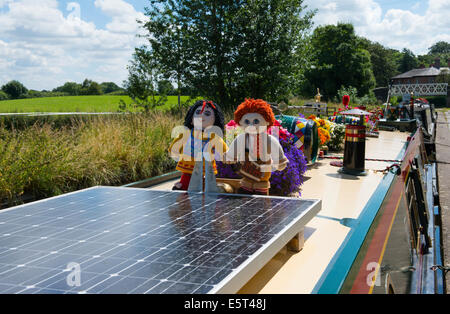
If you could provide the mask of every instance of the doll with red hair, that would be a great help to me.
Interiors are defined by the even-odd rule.
[[[288,160],[285,156],[282,148],[277,138],[267,133],[268,128],[274,125],[276,120],[272,110],[267,102],[260,99],[247,99],[239,105],[234,114],[234,120],[245,132],[241,134],[233,141],[225,155],[225,162],[230,163],[240,162],[241,166],[240,173],[242,177],[241,184],[238,194],[252,194],[267,195],[270,188],[270,179],[272,170],[282,170],[287,166]]]

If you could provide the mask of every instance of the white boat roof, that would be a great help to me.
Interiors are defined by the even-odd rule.
[[[331,159],[324,159],[319,161],[307,171],[301,194],[301,198],[322,200],[322,211],[305,226],[305,244],[303,250],[297,253],[289,251],[285,248],[272,258],[238,293],[286,294],[313,293],[317,291],[324,274],[330,266],[336,254],[345,242],[352,228],[352,224],[357,221],[369,201],[384,178],[384,174],[374,172],[374,170],[383,170],[394,162],[374,161],[365,161],[368,176],[352,176],[338,173],[338,168],[330,165]],[[379,138],[368,138],[366,142],[366,158],[374,159],[393,160],[399,159],[409,135],[408,133],[380,131]],[[152,189],[170,190],[177,179],[152,187]]]

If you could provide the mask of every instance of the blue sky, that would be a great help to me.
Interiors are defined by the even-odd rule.
[[[59,8],[64,14],[66,17],[71,11],[67,11],[67,4],[72,2],[76,2],[80,4],[81,19],[95,23],[98,28],[105,28],[106,24],[110,21],[110,17],[104,13],[96,7],[93,0],[80,0],[76,1],[72,0],[59,0]],[[148,2],[149,1],[143,0],[129,0],[131,1],[126,1],[134,7],[136,11],[144,12],[144,9]]]
[[[113,81],[120,85],[127,76],[126,67],[135,48],[144,42],[135,35],[140,31],[135,20],[145,18],[143,11],[149,0],[0,0],[0,86],[12,79],[17,79],[33,90],[52,89],[68,81],[82,82],[86,77],[100,82]],[[431,45],[440,40],[450,41],[450,0],[304,0],[308,7],[319,10],[315,18],[315,25],[330,24],[341,22],[350,22],[354,24],[357,34],[379,42],[385,46],[401,50],[405,47],[417,54],[424,54]]]

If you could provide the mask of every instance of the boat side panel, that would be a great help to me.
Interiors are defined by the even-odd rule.
[[[371,291],[371,287],[367,285],[367,278],[372,273],[376,275],[374,264],[379,263],[380,259],[386,248],[386,243],[385,238],[386,232],[390,233],[393,222],[401,202],[404,178],[407,177],[409,169],[409,162],[404,161],[401,166],[403,179],[397,180],[395,174],[389,173],[385,176],[358,219],[358,224],[348,235],[345,241],[314,288],[313,293],[335,293],[352,291],[348,286],[348,279],[344,289],[344,283],[348,275],[352,275],[348,278],[358,278],[358,285],[368,291],[367,292]],[[374,229],[377,221],[380,221],[375,219],[379,213],[383,213],[386,205],[390,205],[382,224],[377,224],[384,229],[377,232],[382,238],[377,238],[370,249],[370,256],[365,260],[365,255],[369,249],[364,250],[364,242],[370,243],[370,239],[366,236],[373,236],[375,233]],[[412,138],[408,146],[404,148],[397,158],[407,160],[416,155],[417,146],[423,140],[420,132],[416,132]],[[355,274],[350,271],[355,268],[360,269],[360,273]],[[354,264],[355,260],[361,262]]]
[[[422,282],[421,273],[416,267],[421,267],[422,256],[417,256],[412,245],[410,218],[407,204],[405,187],[410,173],[410,164],[415,157],[420,155],[423,149],[423,135],[418,131],[412,138],[402,164],[401,175],[396,178],[370,230],[340,293],[387,293],[386,282],[387,278],[392,283],[396,293],[410,293],[412,288]]]

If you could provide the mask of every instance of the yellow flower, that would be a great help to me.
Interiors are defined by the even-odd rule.
[[[328,132],[325,128],[319,127],[318,130],[320,142],[321,146],[322,145],[326,144],[331,138],[329,131]]]

